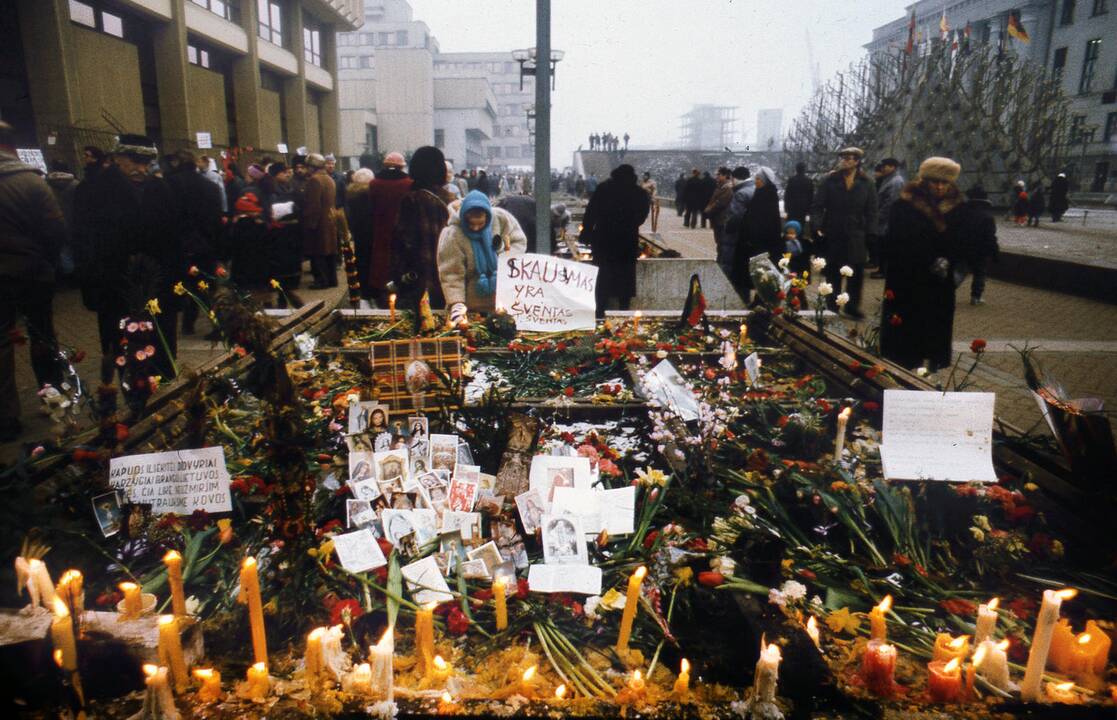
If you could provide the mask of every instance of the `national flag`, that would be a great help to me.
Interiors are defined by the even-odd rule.
[[[941,39],[945,40],[947,37],[950,30],[950,27],[946,17],[945,8],[944,8],[941,16],[939,26]]]
[[[905,49],[905,53],[909,55],[912,54],[914,47],[914,39],[916,22],[915,13],[913,10],[910,20],[908,30],[909,29],[907,43]]]
[[[1015,10],[1008,15],[1007,31],[1010,36],[1025,43],[1030,43],[1030,37],[1018,17]]]
[[[688,293],[679,325],[688,325],[695,328],[699,323],[706,324],[705,315],[707,304],[701,286],[698,274],[694,273],[691,278]]]

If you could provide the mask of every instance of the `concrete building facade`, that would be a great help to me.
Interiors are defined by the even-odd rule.
[[[947,0],[921,0],[907,6],[904,16],[873,30],[873,40],[865,46],[872,53],[902,53],[907,45],[910,20],[914,11],[916,24],[917,52],[941,37],[940,22],[944,15],[951,33],[969,28],[971,42],[998,45],[1044,67],[1061,81],[1064,92],[1071,102],[1072,124],[1067,140],[1067,174],[1077,192],[1105,194],[1117,192],[1117,3],[1113,0]],[[1028,43],[1012,37],[1007,31],[1010,13],[1016,15],[1029,37]]]
[[[14,17],[9,13],[0,27],[0,39],[7,83],[0,95],[0,116],[16,126],[22,142],[43,148],[46,155],[74,159],[82,145],[110,146],[116,134],[123,132],[151,135],[162,152],[211,144],[214,150],[235,147],[276,155],[281,147],[331,153],[338,148],[339,122],[335,41],[336,32],[361,26],[364,0],[16,0]]]
[[[782,125],[783,113],[782,109],[760,109],[757,115],[757,137],[755,149],[763,151],[782,147]]]

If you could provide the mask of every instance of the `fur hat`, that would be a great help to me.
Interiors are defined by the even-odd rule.
[[[158,156],[158,150],[153,140],[147,136],[136,134],[121,134],[118,138],[115,146],[112,151],[115,154],[152,159]]]
[[[948,158],[935,156],[926,159],[920,164],[918,175],[921,180],[936,180],[950,182],[955,182],[958,178],[961,172],[961,166],[954,161]]]
[[[370,182],[374,179],[374,175],[373,171],[367,168],[360,168],[353,173],[351,181],[354,184],[366,184]]]
[[[313,168],[321,168],[325,166],[325,158],[320,154],[316,153],[312,153],[307,156],[306,161],[307,166]]]
[[[784,228],[785,234],[788,229],[794,229],[798,235],[802,235],[802,226],[798,221],[794,220],[790,220],[785,223]]]
[[[864,151],[860,148],[853,146],[847,146],[837,151],[837,155],[839,156],[847,154],[851,154],[855,155],[859,159],[864,156]]]
[[[386,167],[393,167],[402,169],[406,166],[406,162],[401,152],[390,152],[385,157],[382,164]]]

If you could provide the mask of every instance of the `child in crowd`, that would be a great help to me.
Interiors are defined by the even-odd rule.
[[[785,223],[783,230],[784,253],[790,256],[789,268],[792,272],[801,273],[808,268],[808,262],[800,236],[802,232],[802,225],[797,221],[791,220]]]

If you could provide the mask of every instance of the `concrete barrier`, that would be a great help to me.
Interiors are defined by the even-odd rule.
[[[988,273],[989,277],[1006,282],[1117,304],[1117,270],[1050,258],[1005,252],[1001,252],[997,261],[990,263]]]
[[[657,258],[637,261],[636,286],[637,294],[633,301],[632,309],[651,310],[677,310],[681,312],[689,291],[690,278],[694,273],[698,274],[710,310],[742,310],[745,306],[725,274],[713,259]]]

